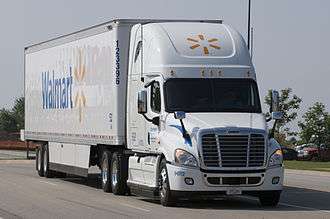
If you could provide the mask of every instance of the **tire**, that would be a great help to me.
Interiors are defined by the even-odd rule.
[[[167,160],[163,159],[160,164],[159,169],[159,174],[158,178],[159,184],[159,189],[160,203],[164,206],[175,206],[175,199],[171,194],[170,186],[168,178],[168,172],[166,166],[166,161]]]
[[[42,164],[43,168],[44,176],[47,178],[52,178],[56,176],[56,172],[52,170],[49,169],[49,149],[48,144],[44,144],[46,145],[43,145],[43,166]]]
[[[262,206],[269,207],[274,207],[278,205],[280,198],[281,191],[272,191],[268,192],[264,192],[259,195],[259,200]]]
[[[112,192],[111,185],[111,176],[110,172],[111,162],[111,156],[112,156],[111,152],[107,151],[104,151],[102,156],[101,165],[101,184],[103,191],[108,193],[111,192]]]
[[[41,146],[39,146],[36,151],[36,169],[38,173],[38,174],[40,177],[44,177],[43,160],[43,147]]]
[[[111,184],[112,192],[116,195],[125,195],[127,191],[127,184],[126,186],[127,178],[128,165],[127,160],[124,155],[117,152],[116,152],[112,154],[111,165]]]

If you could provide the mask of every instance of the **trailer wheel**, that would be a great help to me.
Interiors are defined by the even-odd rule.
[[[102,183],[102,187],[103,191],[108,193],[111,192],[112,192],[111,187],[111,177],[110,173],[111,161],[111,155],[112,155],[110,151],[104,151],[102,156],[101,169]]]
[[[262,206],[274,207],[275,206],[279,203],[281,191],[268,191],[266,192],[262,192],[259,196],[259,200]]]
[[[56,172],[49,169],[49,149],[48,144],[44,144],[46,145],[43,145],[43,168],[44,176],[48,178],[52,178],[55,177],[56,173]]]
[[[122,154],[115,152],[112,157],[111,164],[111,184],[112,190],[115,195],[122,195],[126,194],[127,188],[126,181],[127,183],[127,161],[126,157]]]
[[[42,177],[44,176],[43,161],[43,153],[42,146],[39,146],[36,151],[36,169],[38,173],[39,176]]]
[[[175,204],[175,199],[171,194],[169,182],[168,178],[168,174],[166,166],[166,161],[167,160],[163,159],[160,164],[159,171],[159,177],[158,175],[159,183],[159,189],[160,201],[163,206],[174,206]]]

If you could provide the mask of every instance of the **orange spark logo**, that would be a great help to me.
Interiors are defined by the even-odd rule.
[[[84,63],[83,62],[83,54],[82,49],[79,49],[78,54],[78,61],[77,65],[74,69],[74,74],[77,82],[80,83],[82,82],[85,76],[86,72],[86,68]],[[74,101],[76,109],[78,107],[79,119],[80,124],[82,121],[83,113],[83,109],[86,105],[86,98],[83,91],[79,89],[76,94]]]
[[[199,47],[202,47],[203,49],[204,55],[209,55],[209,51],[208,47],[211,47],[215,49],[220,49],[221,47],[215,43],[219,40],[215,38],[207,39],[209,40],[205,39],[205,38],[203,34],[199,34],[197,39],[191,38],[190,37],[186,39],[191,43],[193,43],[194,44],[189,47],[193,50]]]

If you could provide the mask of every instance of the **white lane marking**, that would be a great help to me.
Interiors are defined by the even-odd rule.
[[[57,186],[57,184],[45,181],[39,181],[42,183],[49,184],[50,185]]]
[[[138,207],[128,204],[124,203],[120,203],[120,205],[121,205],[135,209],[140,210],[146,212],[150,212],[151,210],[146,209]]]

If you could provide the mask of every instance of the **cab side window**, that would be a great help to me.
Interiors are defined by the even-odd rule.
[[[142,41],[139,41],[137,45],[135,53],[134,62],[136,62],[140,54],[140,53],[142,46]]]
[[[151,87],[151,99],[150,104],[151,102],[151,107],[152,111],[156,113],[160,113],[161,109],[161,101],[160,86],[159,82],[154,82]]]

